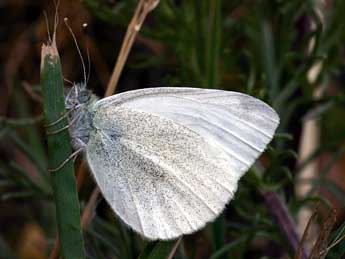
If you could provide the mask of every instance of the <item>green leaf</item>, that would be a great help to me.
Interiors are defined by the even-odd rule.
[[[271,26],[266,18],[262,18],[260,22],[261,36],[261,42],[260,40],[261,47],[261,51],[263,66],[268,83],[270,102],[273,103],[278,94],[278,70],[276,66],[275,54],[275,50],[273,34]]]
[[[233,242],[227,244],[220,249],[216,251],[216,252],[212,254],[211,259],[215,259],[222,258],[228,252],[232,249],[241,244],[242,243],[247,242],[245,241],[249,238],[246,236],[245,236],[238,239],[233,241]]]
[[[169,257],[176,249],[181,239],[177,240],[169,241],[160,241],[152,242],[148,243],[142,252],[138,259],[156,259],[169,258]]]

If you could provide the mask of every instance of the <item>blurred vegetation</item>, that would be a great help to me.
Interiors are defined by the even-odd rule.
[[[318,226],[316,247],[309,249],[311,255],[318,249],[327,250],[326,258],[345,258],[344,230],[345,180],[344,146],[345,134],[345,94],[342,86],[345,81],[345,0],[314,1],[310,0],[247,0],[241,1],[201,0],[161,0],[159,6],[149,15],[131,52],[119,83],[118,92],[154,86],[190,86],[231,90],[247,93],[268,102],[280,115],[281,123],[276,136],[263,156],[240,181],[238,192],[219,219],[197,233],[184,237],[177,250],[175,258],[293,258],[296,252],[290,233],[303,233],[303,229],[298,229],[298,215],[301,210],[309,208],[318,213],[314,225]],[[42,96],[39,77],[41,44],[48,39],[43,11],[47,11],[51,27],[55,9],[52,1],[8,1],[0,2],[1,85],[0,120],[0,258],[47,258],[53,246],[57,230],[50,178],[47,171],[47,149],[42,120]],[[88,38],[92,66],[89,87],[101,97],[104,93],[128,24],[138,1],[130,0],[115,1],[97,0],[70,1],[60,0],[59,19],[67,16],[82,47],[82,52],[86,55],[86,38]],[[84,234],[87,258],[155,258],[159,258],[154,249],[170,250],[172,245],[160,242],[148,244],[116,219],[103,199],[99,198],[93,217]],[[58,48],[60,53],[64,77],[75,82],[82,81],[82,67],[73,41],[66,28],[60,24],[57,33]],[[296,194],[299,174],[312,163],[316,164],[317,177],[302,180],[312,188],[304,198]],[[83,209],[94,187],[93,181],[87,176],[78,195]],[[315,143],[315,149],[299,164],[303,140]],[[307,122],[315,122],[319,137],[301,134]],[[84,22],[88,22],[88,37],[80,29]],[[319,65],[319,69],[312,80],[309,75]],[[289,229],[284,231],[284,223],[288,223]],[[76,161],[76,167],[80,165],[81,158]],[[329,208],[336,207],[336,212]]]

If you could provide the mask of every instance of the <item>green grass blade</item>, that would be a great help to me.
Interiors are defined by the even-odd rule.
[[[208,69],[207,73],[208,83],[207,88],[216,88],[219,80],[218,75],[219,69],[218,64],[219,66],[219,60],[221,45],[221,34],[222,30],[221,23],[221,0],[210,1],[210,19],[211,25],[209,34],[211,36],[208,40],[208,49],[209,53],[208,58]]]
[[[179,244],[181,239],[177,239],[179,240],[167,241],[159,241],[148,243],[141,253],[138,259],[154,259],[171,258],[172,254],[176,251],[177,247]]]
[[[61,250],[62,258],[69,259],[80,259],[85,258],[83,239],[80,224],[80,209],[77,192],[74,170],[72,161],[70,161],[58,171],[51,174],[52,183],[54,194]],[[60,61],[55,42],[51,44],[43,45],[42,49],[41,64],[41,73],[42,91],[44,99],[44,109],[45,119],[47,124],[54,122],[64,114],[65,110],[63,91],[63,81]],[[71,153],[70,138],[67,130],[54,135],[49,135],[47,139],[48,143],[49,166],[52,168],[57,168]],[[67,120],[65,119],[59,123],[49,128],[50,131],[55,130],[67,125]]]
[[[46,155],[44,151],[44,148],[37,125],[33,124],[28,126],[22,129],[25,131],[28,142],[31,148],[31,152],[34,153],[38,160],[42,163],[45,168],[46,166]],[[21,117],[26,118],[30,117],[30,105],[27,99],[24,95],[22,91],[16,91],[15,96],[16,107],[19,115]],[[47,177],[47,173],[45,170],[44,175],[40,176],[45,180],[49,177]]]
[[[215,259],[222,258],[233,248],[240,245],[240,244],[245,242],[246,241],[248,237],[247,236],[243,236],[232,242],[223,246],[223,247],[212,254],[211,259]]]
[[[200,79],[201,84],[202,88],[207,87],[207,82],[205,77],[201,76],[206,70],[207,65],[206,61],[207,55],[208,54],[206,51],[207,46],[206,42],[206,36],[207,22],[205,18],[207,17],[207,10],[206,6],[207,3],[203,1],[195,1],[194,4],[195,26],[195,47],[198,71],[198,72]]]
[[[40,175],[40,177],[38,180],[38,182],[45,190],[50,191],[51,189],[49,178],[49,176],[46,169],[45,163],[36,153],[32,151],[32,148],[30,144],[30,146],[25,142],[21,139],[19,137],[16,133],[17,132],[9,132],[7,136],[12,140],[14,144],[19,150],[25,154],[28,159],[35,165]]]
[[[27,156],[27,157],[37,168],[40,172],[41,175],[43,175],[47,173],[46,170],[44,163],[44,161],[41,161],[37,155],[33,152],[32,151],[31,146],[30,146],[25,142],[21,139],[19,137],[16,133],[16,132],[12,131],[14,132],[9,132],[7,136],[11,139],[16,147]]]
[[[215,250],[220,250],[224,245],[225,239],[224,241],[225,234],[225,230],[226,222],[224,214],[221,214],[216,220],[213,224],[212,228],[213,236],[213,241]],[[223,258],[225,258],[224,256]]]
[[[260,29],[261,29],[260,33],[261,38],[260,45],[261,43],[262,62],[264,71],[267,78],[269,98],[272,104],[278,94],[278,70],[275,58],[275,50],[273,34],[271,27],[268,21],[264,17],[260,22]]]
[[[219,66],[219,61],[221,42],[221,30],[222,32],[221,23],[221,0],[217,0],[210,3],[210,19],[211,25],[208,42],[208,48],[209,52],[208,59],[208,70],[207,76],[208,88],[214,88],[218,86],[219,80],[218,76]],[[214,246],[215,250],[219,250],[224,246],[225,224],[225,219],[223,215],[220,215],[218,219],[213,223],[213,238]]]

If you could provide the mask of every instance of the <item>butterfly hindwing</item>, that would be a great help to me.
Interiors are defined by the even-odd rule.
[[[152,239],[172,239],[184,234],[194,232],[219,215],[228,201],[232,198],[237,186],[239,175],[236,171],[227,161],[227,157],[219,147],[211,145],[197,134],[185,127],[177,124],[170,120],[139,111],[108,106],[95,114],[94,125],[97,129],[91,133],[86,152],[88,162],[95,178],[105,198],[118,216],[135,230],[146,237]]]

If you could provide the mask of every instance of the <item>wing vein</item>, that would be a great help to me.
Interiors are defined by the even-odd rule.
[[[255,130],[256,130],[265,136],[270,139],[272,138],[271,134],[268,133],[259,128],[252,124],[244,120],[243,120],[236,116],[230,113],[228,113],[228,116],[233,118],[238,121],[250,127]],[[213,114],[217,116],[214,112]]]
[[[132,145],[126,145],[127,144],[132,144],[133,142],[127,139],[122,138],[124,146],[125,145],[129,148],[133,151],[149,160],[153,163],[159,166],[169,172],[170,172],[169,176],[175,176],[173,177],[189,190],[189,192],[199,199],[213,214],[217,215],[217,211],[216,211],[208,205],[206,201],[190,187],[190,185],[181,180],[174,172],[175,171],[166,164],[160,163],[156,161],[155,160],[154,158],[150,156],[144,155],[136,150],[135,149]]]
[[[176,201],[172,200],[175,205],[186,220],[192,230],[195,230],[195,228],[187,216],[184,211]]]
[[[128,177],[123,177],[123,180],[124,178],[127,185],[133,202],[135,209],[135,211],[137,215],[139,221],[139,225],[143,234],[145,235],[145,233],[142,223],[141,217],[139,212],[137,203],[136,202],[134,197],[134,193],[133,193],[129,182],[127,178]]]
[[[206,123],[214,126],[217,128],[218,128],[232,136],[239,140],[241,142],[245,144],[251,148],[257,151],[258,152],[262,152],[262,150],[258,147],[253,144],[246,141],[242,138],[236,134],[230,131],[225,127],[215,122],[209,121],[203,118],[198,116],[197,118]],[[172,112],[173,114],[177,114],[177,115],[181,114],[188,117],[194,117],[190,115],[185,113],[176,113]],[[192,130],[196,133],[199,134],[192,129],[190,130]],[[242,160],[241,162],[243,162]]]

